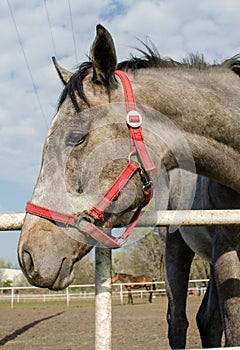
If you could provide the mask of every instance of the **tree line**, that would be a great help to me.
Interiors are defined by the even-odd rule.
[[[158,281],[164,281],[164,260],[160,250],[160,245],[158,233],[158,230],[155,228],[147,232],[146,229],[140,229],[137,235],[140,239],[135,239],[133,243],[125,246],[119,250],[113,251],[112,258],[112,268],[113,272],[125,273],[135,275],[140,275],[144,274],[152,277]],[[94,260],[88,256],[78,263],[75,270],[77,276],[75,282],[80,284],[87,283],[94,283],[95,279],[94,272]],[[195,255],[191,268],[189,279],[205,279],[209,278],[210,272],[209,264],[197,255]]]

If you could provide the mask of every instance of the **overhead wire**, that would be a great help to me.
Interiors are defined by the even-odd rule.
[[[78,58],[76,41],[75,37],[75,33],[74,29],[72,12],[70,0],[68,0],[68,8],[70,20],[72,36],[73,43],[74,49],[75,58],[77,65],[78,63]],[[52,26],[51,22],[48,8],[47,4],[47,0],[44,0],[45,12],[46,12],[47,20],[51,38],[53,48],[55,56],[57,56],[56,52],[56,48],[53,33]]]
[[[55,57],[56,56],[57,56],[56,52],[56,48],[54,40],[52,28],[50,18],[48,9],[47,4],[47,0],[44,0],[45,9],[47,18],[48,25],[50,33],[52,44]]]
[[[44,112],[42,104],[38,93],[36,85],[34,81],[32,72],[26,55],[21,37],[15,18],[12,7],[11,6],[9,0],[7,0],[8,5],[10,13],[15,29],[20,47],[23,55],[26,66],[28,71],[33,88],[35,95],[37,99],[40,110],[45,123],[48,130],[48,124],[45,113]]]
[[[28,60],[21,37],[20,32],[18,28],[17,23],[15,19],[14,12],[12,8],[9,0],[7,0],[7,2],[9,9],[10,14],[14,25],[18,40],[24,59],[30,78],[36,98],[37,98],[38,104],[43,118],[47,128],[48,128],[48,124],[47,120],[37,89],[33,76],[30,65],[28,61]],[[71,0],[68,0],[68,7],[71,27],[72,35],[76,64],[78,64],[78,58],[76,42],[75,37],[73,21],[72,12],[70,1]],[[51,22],[50,18],[47,4],[47,0],[44,0],[45,12],[46,12],[47,20],[51,38],[53,49],[55,56],[57,56],[56,52],[56,48],[53,34]]]
[[[70,0],[68,0],[68,4],[70,19],[71,24],[72,36],[74,48],[76,63],[77,64],[78,64],[78,60],[77,49],[75,37],[74,30],[73,22],[72,13],[71,7]]]

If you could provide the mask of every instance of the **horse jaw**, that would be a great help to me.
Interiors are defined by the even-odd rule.
[[[82,242],[72,239],[67,235],[63,231],[61,228],[46,220],[28,215],[26,215],[19,242],[18,249],[18,255],[19,263],[26,277],[31,284],[40,287],[48,288],[52,290],[58,290],[66,288],[67,286],[71,284],[74,278],[74,272],[73,268],[75,263],[88,253],[92,247]],[[36,229],[40,227],[42,229]]]

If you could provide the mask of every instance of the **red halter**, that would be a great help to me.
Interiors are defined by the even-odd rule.
[[[130,236],[136,224],[142,209],[148,204],[152,196],[152,184],[147,173],[148,171],[153,170],[155,166],[145,145],[141,127],[142,119],[141,115],[136,110],[136,103],[131,83],[127,75],[122,71],[117,70],[115,73],[121,80],[124,91],[127,114],[126,120],[129,128],[130,133],[131,151],[130,155],[137,155],[140,164],[135,163],[130,159],[122,171],[112,184],[108,190],[88,212],[68,214],[40,206],[28,201],[26,207],[26,212],[49,220],[69,226],[75,227],[98,242],[109,248],[119,248],[124,243],[119,240],[126,241]],[[131,220],[122,236],[117,238],[107,234],[93,223],[97,220],[105,222],[104,213],[114,200],[116,200],[128,182],[136,172],[139,172],[143,183],[143,188],[145,199],[135,212]],[[84,219],[87,220],[87,226],[81,228]]]

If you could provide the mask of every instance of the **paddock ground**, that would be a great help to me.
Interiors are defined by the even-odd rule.
[[[46,307],[16,308],[17,309],[4,308],[0,309],[0,345],[3,349],[10,350],[47,350],[94,350],[94,307],[90,305],[88,306],[73,306],[67,307],[63,305],[59,306],[55,306]],[[167,301],[166,297],[163,297],[154,299],[152,304],[145,302],[132,305],[113,305],[112,350],[138,350],[142,349],[149,350],[168,350],[167,331],[166,315]],[[199,335],[196,326],[195,315],[201,301],[201,297],[193,296],[188,297],[188,306],[187,310],[190,325],[189,327],[187,345],[188,348],[201,348]]]

